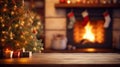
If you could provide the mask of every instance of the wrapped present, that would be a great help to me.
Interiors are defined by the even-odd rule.
[[[31,57],[32,56],[32,52],[30,51],[26,51],[21,53],[21,57]]]
[[[7,48],[4,52],[4,58],[12,58],[13,56],[13,51],[12,51],[8,49]]]
[[[13,58],[19,58],[21,54],[21,52],[19,51],[14,51],[13,54]]]

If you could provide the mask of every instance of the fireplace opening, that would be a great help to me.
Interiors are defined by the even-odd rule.
[[[88,42],[101,44],[104,43],[104,32],[105,34],[104,30],[105,31],[103,27],[104,21],[105,20],[100,20],[96,21],[89,21],[86,26],[82,26],[82,23],[81,25],[82,22],[77,22],[74,24],[73,33],[73,38],[75,43],[79,43],[84,44]]]
[[[67,20],[67,33],[68,45],[71,45],[76,47],[77,48],[112,48],[112,21],[111,21],[109,26],[108,28],[104,28],[104,24],[105,22],[104,18],[103,13],[105,10],[106,9],[97,10],[99,9],[95,10],[97,9],[89,9],[87,10],[89,13],[90,20],[88,22],[85,26],[82,25],[83,19],[81,15],[81,13],[86,9],[74,9],[73,11],[75,15],[76,22],[74,24],[72,29],[68,29],[69,19],[68,17]],[[67,13],[67,14],[72,10],[70,10],[68,8]],[[112,14],[110,10],[107,11],[109,11],[111,16],[112,16]]]

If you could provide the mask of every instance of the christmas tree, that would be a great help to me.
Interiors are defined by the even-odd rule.
[[[41,22],[40,16],[37,14],[29,10],[24,8],[25,7],[24,5],[24,1],[22,0],[0,0],[0,45],[5,49],[16,50],[25,48],[25,50],[32,51],[41,51],[43,48],[43,44],[41,42],[43,41],[40,39],[38,40],[36,36],[37,36],[43,33],[43,26]]]

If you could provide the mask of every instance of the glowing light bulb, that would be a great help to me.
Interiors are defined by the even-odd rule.
[[[4,4],[4,7],[7,7],[7,4]]]
[[[7,32],[3,31],[2,30],[2,34],[5,34]]]
[[[5,6],[3,9],[3,12],[6,12],[7,10],[7,8]]]
[[[71,0],[67,0],[67,4],[70,4],[71,2]]]
[[[23,26],[25,22],[23,21],[22,20],[20,24]]]
[[[31,19],[28,20],[32,23],[33,23],[33,20]]]
[[[10,32],[10,36],[13,36],[13,34],[14,33]]]
[[[19,46],[21,44],[17,43],[16,46]]]
[[[37,25],[41,25],[41,22],[38,22]]]
[[[16,10],[17,8],[16,4],[13,9]]]
[[[11,15],[14,15],[14,11],[11,11]]]
[[[2,23],[2,27],[5,27],[4,23],[3,25]]]
[[[31,36],[30,36],[32,40],[33,38],[32,34]]]
[[[1,39],[2,42],[6,41],[4,40],[6,39]]]
[[[18,27],[21,29],[22,29],[22,26]]]
[[[24,36],[22,35],[19,37],[24,38]]]
[[[16,28],[20,25],[16,24],[15,27]]]
[[[37,50],[35,47],[32,49],[36,51]]]
[[[41,50],[44,50],[44,48],[41,48]]]
[[[11,40],[13,40],[13,37],[10,37]]]
[[[29,42],[25,41],[25,45],[26,44]]]

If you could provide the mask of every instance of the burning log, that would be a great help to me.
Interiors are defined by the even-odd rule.
[[[86,44],[90,45],[94,43],[87,39],[82,39],[80,42],[81,45],[86,45]]]

